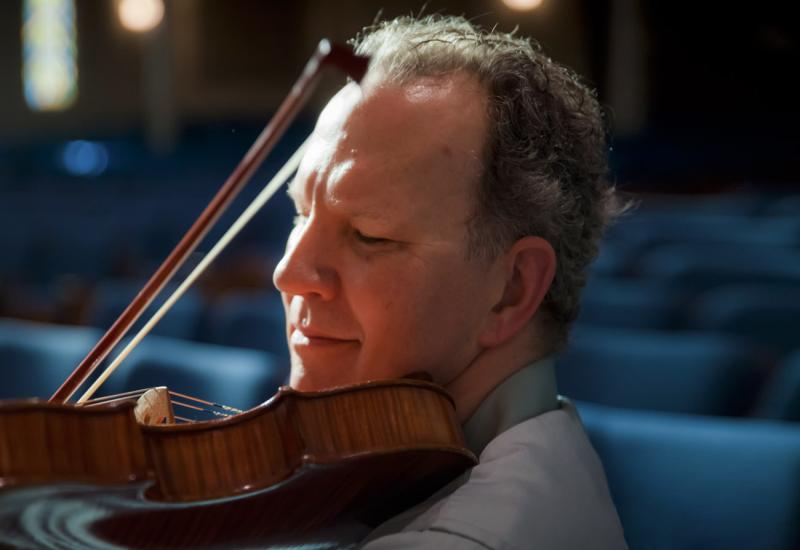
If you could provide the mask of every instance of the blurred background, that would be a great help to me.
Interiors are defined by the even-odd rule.
[[[283,99],[321,37],[343,42],[377,18],[416,13],[464,14],[483,25],[534,37],[551,57],[581,74],[605,106],[611,135],[612,180],[638,204],[608,233],[585,290],[583,308],[568,349],[558,359],[560,392],[577,400],[591,437],[602,457],[632,548],[800,548],[800,182],[800,85],[794,74],[800,64],[800,30],[790,2],[743,3],[627,0],[459,0],[415,1],[119,0],[8,0],[0,8],[0,398],[50,395],[133,297],[211,199]],[[270,277],[288,232],[293,209],[280,192],[108,383],[105,393],[158,384],[247,408],[271,395],[288,370],[282,311]],[[309,131],[320,107],[343,80],[330,75],[296,124],[189,263],[193,266]]]

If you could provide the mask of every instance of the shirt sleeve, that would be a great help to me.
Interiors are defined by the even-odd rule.
[[[428,529],[419,531],[408,531],[396,533],[370,540],[358,548],[362,550],[406,550],[410,549],[427,550],[493,550],[492,548],[463,535],[441,530]]]

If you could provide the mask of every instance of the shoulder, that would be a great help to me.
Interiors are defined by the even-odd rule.
[[[424,537],[431,533],[448,533],[464,544],[453,548],[521,549],[526,548],[576,548],[611,549],[626,548],[621,527],[609,493],[602,466],[588,439],[572,406],[565,402],[560,409],[543,414],[516,425],[492,440],[481,455],[479,464],[449,490],[437,495],[419,507],[413,509],[386,531],[391,533],[392,529]],[[440,550],[451,546],[436,545]]]

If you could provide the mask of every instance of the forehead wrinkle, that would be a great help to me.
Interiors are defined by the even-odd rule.
[[[332,170],[337,170],[337,159],[342,142],[347,140],[347,132],[343,131],[337,123],[337,118],[342,116],[340,106],[345,99],[341,94],[337,94],[320,116],[311,135],[311,139],[308,147],[302,158],[295,176],[290,183],[287,191],[290,197],[296,200],[304,198],[310,193],[312,202],[315,194],[320,186],[324,187],[330,176]]]
[[[414,226],[435,228],[434,234],[452,229],[439,226],[441,209],[456,205],[456,196],[465,194],[470,205],[482,172],[482,151],[485,144],[485,93],[469,79],[460,77],[402,86],[378,86],[362,91],[345,87],[324,111],[314,131],[315,139],[300,169],[309,176],[300,181],[306,186],[304,192],[326,202],[322,207],[335,207],[342,216],[366,218],[398,225],[414,220]],[[432,202],[424,205],[407,197],[425,191],[436,181],[441,189]],[[480,93],[453,97],[450,91],[475,88]],[[472,209],[468,207],[462,218],[454,221],[461,227],[468,221]],[[474,134],[474,139],[459,139]],[[430,125],[431,119],[436,119],[438,124]],[[454,99],[458,109],[452,109]],[[316,173],[312,179],[312,167]]]
[[[356,164],[355,159],[346,157],[342,160],[341,155],[335,155],[331,163],[322,167],[315,167],[307,175],[299,174],[292,180],[287,188],[287,193],[294,202],[299,204],[310,202],[310,206],[321,206],[344,217],[353,218],[364,218],[372,221],[387,222],[386,207],[392,201],[386,201],[387,205],[372,204],[370,200],[375,198],[370,185],[359,185],[360,181],[368,182],[374,179],[353,174]]]
[[[388,221],[388,212],[391,201],[387,200],[376,201],[381,196],[374,193],[375,178],[370,177],[354,166],[357,164],[352,160],[345,169],[337,170],[334,177],[329,180],[329,184],[327,197],[330,208],[349,218],[356,219],[360,218],[384,223]]]

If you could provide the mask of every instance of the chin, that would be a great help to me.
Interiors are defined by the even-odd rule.
[[[304,392],[321,391],[354,384],[358,381],[353,378],[352,373],[330,364],[323,365],[321,371],[316,368],[310,368],[307,364],[292,362],[291,373],[289,385],[295,390]]]

